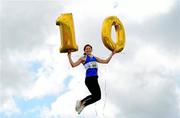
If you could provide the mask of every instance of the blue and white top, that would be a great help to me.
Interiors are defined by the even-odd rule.
[[[85,62],[83,64],[86,70],[86,77],[97,76],[98,76],[98,72],[97,74],[98,68],[97,64],[97,60],[93,55],[92,57],[88,55],[86,55],[85,58]]]

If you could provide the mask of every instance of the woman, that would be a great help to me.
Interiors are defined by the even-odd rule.
[[[79,115],[81,112],[86,106],[91,104],[101,99],[101,91],[98,82],[98,72],[97,74],[98,69],[96,61],[97,62],[106,64],[111,60],[112,56],[116,53],[115,52],[114,50],[107,59],[102,59],[93,55],[92,54],[92,46],[88,44],[87,43],[84,47],[84,56],[80,58],[75,62],[72,61],[71,54],[71,50],[68,51],[68,58],[70,63],[72,67],[75,67],[81,64],[81,62],[84,66],[86,70],[86,74],[85,83],[91,94],[91,95],[88,96],[81,100],[76,102],[76,108],[75,108]]]

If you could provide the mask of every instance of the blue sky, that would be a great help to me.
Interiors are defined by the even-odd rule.
[[[13,118],[20,118],[18,117],[25,118],[30,118],[34,117],[35,118],[39,118],[40,116],[41,107],[45,106],[50,107],[51,103],[53,103],[57,98],[57,96],[45,96],[47,97],[39,98],[40,99],[25,100],[22,98],[17,98],[15,97],[14,99],[16,103],[18,108],[23,112],[16,115],[13,115]]]
[[[69,75],[63,82],[64,86],[65,85],[62,92],[60,94],[56,95],[47,96],[40,98],[31,99],[27,100],[29,99],[25,99],[21,97],[16,96],[12,98],[15,102],[17,106],[21,112],[17,113],[12,116],[11,115],[9,116],[4,115],[6,114],[0,113],[0,117],[3,118],[9,117],[14,118],[20,118],[18,117],[25,118],[41,118],[40,113],[42,109],[40,108],[45,107],[50,107],[52,103],[56,101],[57,98],[61,96],[66,92],[68,91],[68,88],[66,88],[71,81],[72,80],[72,76]],[[32,64],[32,68],[29,69],[34,73],[36,73],[39,68],[41,68],[41,64],[38,62],[33,62]]]
[[[42,66],[41,62],[36,61],[32,62],[30,64],[30,69],[28,69],[35,73],[39,72],[38,71],[38,68],[39,70]]]
[[[23,98],[19,98],[15,97],[12,99],[14,99],[16,103],[18,108],[23,112],[19,113],[18,113],[10,117],[15,118],[20,118],[18,117],[25,118],[30,118],[34,117],[35,118],[39,118],[40,116],[40,110],[41,110],[40,108],[44,106],[45,106],[49,107],[53,101],[54,102],[57,98],[57,96],[46,96],[46,97],[38,99],[28,100],[24,100]],[[1,113],[1,115],[0,113],[1,118],[6,118],[6,116],[5,115]]]
[[[114,118],[172,118],[180,118],[180,83],[179,79],[180,65],[180,21],[180,13],[179,0],[121,0],[67,0],[11,0],[2,0],[0,10],[1,14],[0,16],[2,24],[0,26],[1,35],[0,42],[1,53],[0,64],[0,118],[80,118],[82,117],[91,118],[96,116],[94,109],[97,109],[98,117],[102,117],[104,111],[105,117]],[[90,43],[93,47],[93,54],[100,57],[105,58],[111,53],[103,44],[101,38],[101,27],[104,19],[109,16],[117,16],[122,22],[125,28],[126,36],[126,40],[125,49],[120,53],[114,55],[111,61],[106,65],[98,64],[99,72],[99,82],[102,92],[102,100],[95,105],[88,106],[79,117],[74,109],[76,100],[84,98],[89,93],[84,83],[85,70],[82,65],[75,68],[71,67],[68,61],[67,54],[59,53],[60,41],[60,34],[59,27],[55,24],[57,17],[62,13],[72,13],[74,21],[76,41],[79,48],[77,52],[72,53],[73,60],[76,60],[83,55],[83,47],[86,43]],[[106,98],[106,109],[102,108]],[[105,91],[105,82],[108,89]],[[104,93],[107,92],[107,99]]]

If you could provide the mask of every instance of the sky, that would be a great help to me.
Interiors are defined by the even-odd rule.
[[[1,0],[0,9],[0,18],[1,22],[0,27],[1,36],[0,41],[0,118],[179,118],[180,116],[180,14],[180,0],[84,0]],[[98,64],[99,72],[99,83],[101,87],[102,95],[102,99],[95,104],[86,107],[79,116],[75,111],[75,106],[76,100],[81,99],[90,94],[84,83],[85,77],[85,68],[81,65],[73,69],[69,63],[66,53],[59,53],[60,41],[60,33],[59,28],[56,24],[56,19],[63,13],[72,13],[74,21],[76,42],[79,48],[77,52],[72,52],[72,57],[74,61],[83,55],[83,46],[88,43],[93,46],[93,55],[103,58],[108,57],[111,53],[103,44],[101,37],[101,29],[103,20],[109,16],[117,16],[123,24],[125,29],[126,41],[125,47],[123,51],[114,55],[109,64]],[[112,37],[115,42],[114,34],[112,31]]]

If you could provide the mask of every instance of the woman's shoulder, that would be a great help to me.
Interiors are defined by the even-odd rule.
[[[87,58],[87,55],[83,55],[83,56],[80,57],[84,59]]]
[[[92,55],[92,58],[98,58],[94,55]]]

